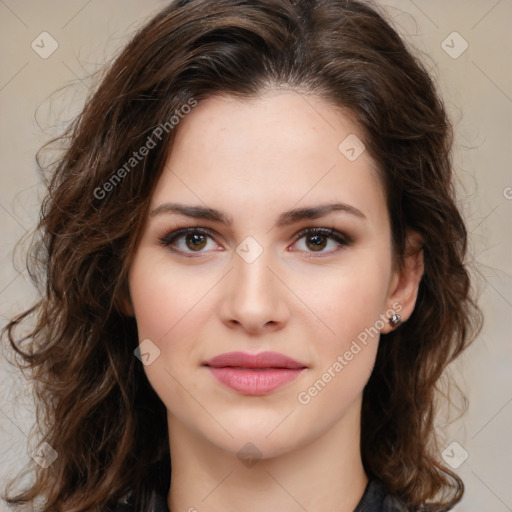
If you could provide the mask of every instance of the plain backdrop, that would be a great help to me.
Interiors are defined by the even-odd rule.
[[[451,369],[469,399],[469,411],[461,418],[447,427],[441,418],[438,423],[443,439],[443,457],[453,465],[466,484],[466,495],[455,511],[460,512],[512,512],[512,450],[510,436],[512,421],[512,277],[511,244],[512,192],[511,151],[512,143],[511,0],[387,0],[380,1],[405,39],[415,47],[437,81],[456,131],[455,165],[459,181],[460,199],[471,235],[471,251],[482,275],[480,303],[486,318],[484,329],[477,340]],[[77,114],[93,82],[90,75],[115,54],[139,26],[167,2],[159,0],[46,0],[0,0],[0,41],[1,45],[0,80],[0,157],[1,161],[0,184],[0,312],[2,324],[10,316],[28,306],[34,298],[34,290],[22,267],[17,272],[13,264],[13,248],[17,240],[34,226],[37,221],[41,190],[35,159],[35,151]],[[0,483],[28,462],[34,447],[27,439],[35,419],[29,384],[2,359],[0,365]]]

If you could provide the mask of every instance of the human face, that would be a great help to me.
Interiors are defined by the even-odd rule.
[[[235,453],[249,441],[269,458],[305,445],[350,421],[355,425],[363,389],[371,374],[378,345],[378,334],[372,336],[364,329],[385,329],[382,318],[392,305],[396,279],[393,271],[390,226],[385,196],[373,162],[366,150],[353,161],[338,149],[349,135],[364,138],[350,118],[321,99],[292,92],[272,91],[246,103],[223,95],[204,100],[180,123],[170,156],[152,196],[148,218],[130,267],[129,282],[131,302],[141,341],[149,338],[161,354],[144,368],[151,385],[166,406],[171,430],[173,424],[228,452]],[[249,356],[266,352],[279,353],[299,363],[297,370],[213,369],[204,363],[228,352],[242,352]],[[284,214],[288,211],[334,204],[346,205],[312,219]],[[169,203],[215,210],[222,220],[178,213]],[[193,228],[189,236],[171,237],[176,229]],[[321,228],[322,233],[301,234],[307,228]]]

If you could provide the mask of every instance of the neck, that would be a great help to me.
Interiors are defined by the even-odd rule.
[[[249,512],[265,512],[269,510],[321,512],[328,510],[339,512],[353,512],[364,492],[368,479],[364,471],[360,454],[360,400],[350,408],[342,419],[312,441],[304,441],[295,449],[273,457],[264,457],[249,468],[236,457],[237,449],[230,453],[222,450],[203,436],[191,431],[175,417],[169,414],[169,435],[172,458],[172,475],[168,501],[169,511],[190,511],[219,512],[227,510],[243,510]]]

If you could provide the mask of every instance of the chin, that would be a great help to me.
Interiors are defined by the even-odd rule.
[[[234,456],[240,457],[240,451],[253,450],[258,457],[265,459],[277,457],[295,449],[301,445],[307,443],[307,437],[304,425],[299,428],[292,422],[286,424],[287,420],[283,421],[287,414],[283,414],[278,417],[272,411],[266,414],[259,411],[251,413],[243,414],[239,412],[223,418],[220,422],[225,425],[232,436],[222,435],[217,436],[213,439],[208,435],[209,440],[223,450]]]
[[[276,458],[286,454],[299,447],[301,443],[299,441],[292,438],[285,432],[283,436],[276,436],[275,439],[270,439],[266,434],[258,432],[247,432],[239,434],[229,441],[224,438],[222,444],[217,446],[231,456],[238,458],[242,461],[247,455],[255,459],[268,460]]]

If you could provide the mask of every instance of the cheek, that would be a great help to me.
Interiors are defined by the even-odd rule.
[[[363,264],[347,266],[334,273],[319,274],[315,280],[314,286],[304,287],[302,298],[307,306],[317,314],[314,318],[317,324],[323,324],[324,330],[332,339],[337,339],[341,342],[355,336],[364,329],[374,325],[379,318],[380,314],[385,311],[389,270],[384,266],[378,265]]]
[[[197,337],[197,331],[204,322],[206,302],[201,300],[206,290],[193,280],[187,279],[181,272],[170,271],[168,263],[161,259],[151,258],[143,254],[134,260],[129,277],[131,299],[137,324],[139,343],[149,339],[153,345],[149,345],[158,355],[151,364],[144,366],[145,373],[156,392],[166,404],[171,399],[178,399],[182,390],[178,383],[182,380],[180,370],[195,363],[198,358],[194,341]]]
[[[384,326],[380,315],[386,311],[385,307],[390,269],[386,258],[377,259],[369,253],[367,258],[360,255],[349,262],[347,258],[337,271],[324,276],[318,274],[315,287],[304,288],[304,301],[318,317],[311,315],[312,320],[309,326],[309,336],[316,352],[316,363],[299,398],[299,403],[304,404],[311,402],[316,403],[308,411],[320,414],[325,407],[329,408],[333,418],[361,393],[373,370],[379,342],[379,331]]]
[[[158,265],[143,265],[143,258],[134,262],[130,276],[130,293],[137,325],[139,343],[145,343],[153,355],[150,364],[142,366],[148,381],[167,409],[174,409],[189,398],[184,388],[179,384],[183,379],[177,368],[185,363],[186,359],[191,357],[190,345],[192,336],[188,322],[194,310],[193,306],[199,300],[189,288],[184,288],[184,284],[177,273],[171,276],[159,271]],[[151,343],[147,345],[148,338]]]
[[[181,272],[171,267],[165,257],[152,257],[150,250],[146,255],[142,250],[142,255],[134,260],[130,274],[130,293],[138,328],[140,340],[149,338],[153,341],[163,350],[167,350],[168,339],[174,339],[176,333],[190,326],[190,318],[200,310],[201,299],[205,292],[206,282],[198,286],[201,281],[200,277],[191,280]]]
[[[309,327],[309,337],[315,348],[315,364],[297,396],[297,400],[307,418],[323,417],[323,424],[332,424],[339,420],[362,392],[372,373],[378,348],[381,307],[385,296],[385,287],[376,280],[377,272],[372,272],[367,268],[366,272],[353,271],[349,273],[340,273],[337,279],[319,283],[320,292],[310,294],[308,299],[311,309],[317,313],[319,318],[312,322]],[[315,331],[326,335],[314,335]]]
[[[152,386],[169,409],[175,409],[179,403],[191,400],[186,391],[193,392],[198,384],[189,376],[191,368],[196,368],[204,359],[203,346],[204,332],[209,332],[208,326],[214,312],[215,305],[212,301],[212,297],[221,275],[216,271],[199,265],[181,268],[171,264],[169,257],[159,249],[143,247],[135,256],[129,274],[129,283],[130,295],[137,324],[139,342],[148,339],[158,348],[159,356],[149,365],[145,365],[144,370]]]

